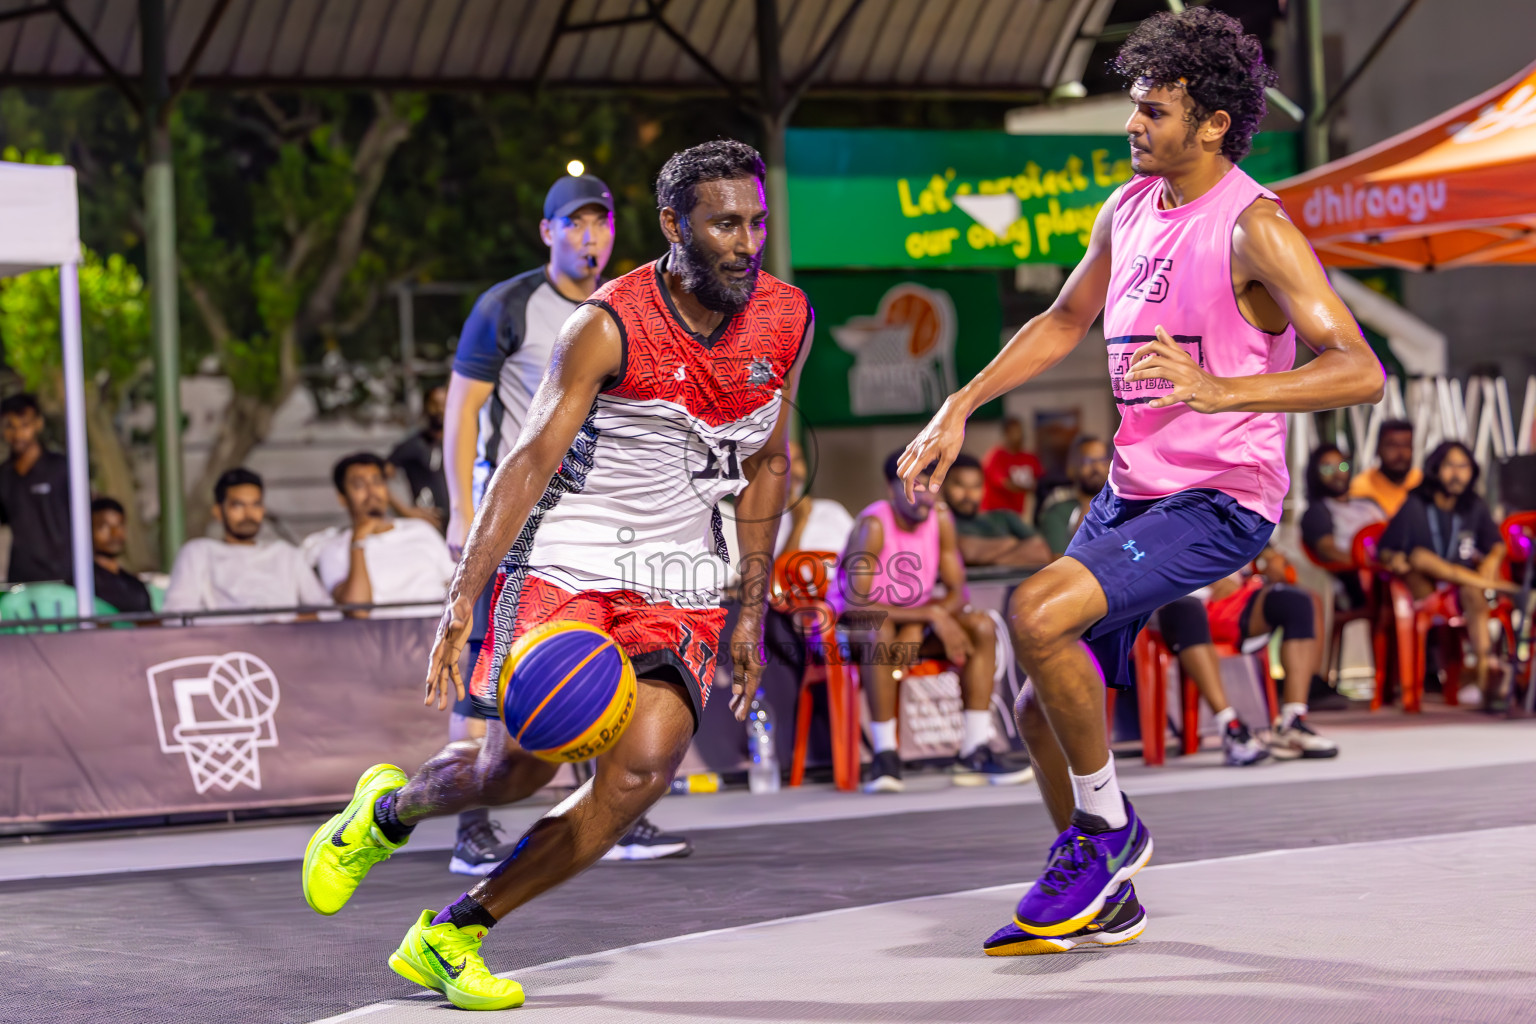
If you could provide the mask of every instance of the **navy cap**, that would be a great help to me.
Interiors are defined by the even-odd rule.
[[[553,220],[570,214],[584,206],[596,204],[611,212],[614,208],[610,189],[605,183],[593,175],[584,174],[579,176],[563,176],[552,185],[546,196],[543,210],[544,220]]]

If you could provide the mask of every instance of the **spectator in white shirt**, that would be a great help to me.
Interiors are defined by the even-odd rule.
[[[431,524],[419,519],[392,517],[385,461],[375,454],[364,452],[347,456],[337,463],[332,473],[341,504],[348,510],[351,527],[335,533],[313,548],[319,580],[339,604],[395,604],[412,601],[424,602],[415,606],[373,609],[372,617],[434,617],[440,615],[455,566],[442,535]],[[365,618],[371,612],[359,611],[348,614]]]
[[[175,559],[164,603],[164,611],[212,611],[232,609],[315,607],[330,605],[332,601],[296,547],[281,540],[258,544],[257,538],[265,517],[264,489],[261,477],[249,469],[235,468],[223,473],[215,484],[213,514],[222,526],[221,539],[199,538],[186,541]],[[238,617],[218,617],[195,620],[202,624],[293,621],[293,614]],[[314,619],[313,613],[300,617]]]

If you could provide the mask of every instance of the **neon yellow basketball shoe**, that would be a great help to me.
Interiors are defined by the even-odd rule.
[[[449,922],[433,926],[434,910],[424,910],[388,962],[395,972],[413,983],[441,992],[457,1007],[468,1010],[497,1010],[521,1006],[525,1000],[524,990],[517,982],[499,978],[489,972],[479,952],[481,943],[488,930],[482,926],[461,927]]]
[[[390,843],[374,823],[373,804],[383,795],[406,784],[408,777],[400,768],[389,764],[377,764],[366,770],[357,783],[352,801],[340,812],[314,833],[307,846],[303,865],[302,882],[305,900],[313,910],[324,915],[334,915],[344,906],[373,865],[387,858],[406,842]]]

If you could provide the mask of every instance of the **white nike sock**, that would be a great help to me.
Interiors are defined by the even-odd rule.
[[[1214,719],[1217,726],[1218,730],[1225,730],[1229,723],[1237,719],[1237,714],[1235,709],[1229,706],[1214,715]]]
[[[897,749],[897,736],[895,719],[883,721],[872,721],[870,727],[872,744],[875,753],[887,751],[893,751]]]
[[[1105,820],[1113,830],[1122,828],[1127,824],[1128,818],[1116,778],[1114,757],[1112,752],[1107,762],[1099,771],[1083,776],[1069,772],[1076,807],[1085,813],[1095,815]]]
[[[1281,728],[1287,728],[1295,718],[1305,716],[1308,711],[1308,705],[1304,702],[1286,702],[1281,705],[1280,714]]]
[[[963,737],[959,755],[963,758],[968,756],[980,747],[989,744],[992,732],[992,720],[990,711],[972,710],[964,710],[963,715]]]

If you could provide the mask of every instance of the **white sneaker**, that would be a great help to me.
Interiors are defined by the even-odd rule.
[[[1483,692],[1476,684],[1469,683],[1461,686],[1458,692],[1458,701],[1460,705],[1470,708],[1480,708],[1483,703]]]
[[[1313,759],[1333,758],[1339,753],[1337,744],[1317,734],[1307,722],[1305,716],[1298,715],[1287,721],[1277,721],[1271,741],[1271,751],[1277,758],[1286,759],[1302,758]]]

